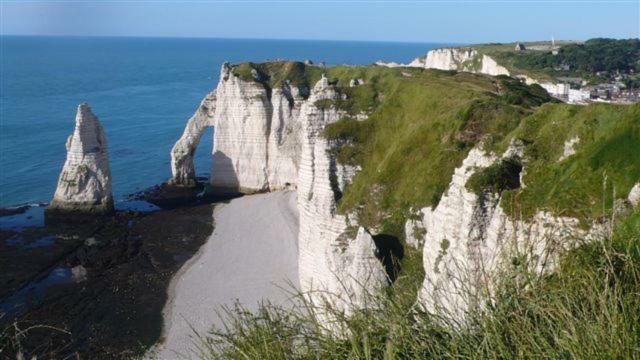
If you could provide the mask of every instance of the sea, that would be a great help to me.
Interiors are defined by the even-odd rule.
[[[50,37],[0,36],[0,207],[45,203],[52,198],[66,154],[65,142],[73,130],[76,109],[79,103],[88,102],[106,130],[116,205],[129,195],[170,179],[170,150],[203,97],[217,85],[221,65],[226,61],[231,63],[280,59],[323,61],[328,65],[345,64],[370,64],[378,60],[408,62],[434,48],[451,44],[285,40],[216,39],[210,38]],[[203,138],[195,156],[195,166],[199,176],[209,176],[212,144],[211,128]]]

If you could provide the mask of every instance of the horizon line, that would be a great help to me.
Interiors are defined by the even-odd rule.
[[[354,39],[314,39],[292,38],[271,38],[249,37],[230,37],[208,36],[187,36],[165,35],[83,35],[59,34],[55,35],[39,34],[0,34],[0,37],[36,37],[59,38],[128,38],[151,39],[204,39],[219,40],[274,41],[306,41],[329,42],[352,42],[375,43],[391,43],[414,44],[431,44],[454,45],[476,45],[493,43],[502,44],[507,44],[519,42],[545,42],[550,40],[539,39],[535,40],[516,40],[508,42],[496,41],[472,42],[463,42],[455,41],[451,42],[441,41],[414,41],[392,40],[376,40]],[[595,38],[626,39],[638,39],[638,37],[612,37],[602,36],[600,37],[591,37],[588,39],[556,39],[556,41],[584,41]]]
[[[377,43],[392,43],[415,44],[432,44],[455,45],[477,45],[494,43],[499,44],[509,44],[519,42],[546,42],[550,39],[539,39],[531,40],[517,39],[509,42],[488,40],[479,42],[443,41],[421,41],[389,40],[351,39],[328,39],[280,38],[240,37],[202,36],[157,35],[88,35],[58,34],[54,35],[44,34],[4,34],[0,33],[0,37],[36,37],[59,38],[129,38],[152,39],[201,39],[224,40],[283,41],[307,41],[330,42],[354,42]],[[621,40],[626,39],[639,39],[639,37],[596,36],[594,37],[575,39],[554,39],[557,41],[584,41],[596,38],[604,38]]]
[[[149,35],[69,35],[65,34],[59,35],[31,34],[0,34],[0,37],[39,37],[62,38],[138,38],[161,39],[201,39],[224,40],[245,40],[278,41],[313,41],[336,42],[364,42],[387,43],[425,44],[451,44],[462,45],[468,43],[456,42],[426,41],[413,41],[391,40],[374,40],[352,39],[314,39],[292,38],[276,38],[242,37],[201,36]]]

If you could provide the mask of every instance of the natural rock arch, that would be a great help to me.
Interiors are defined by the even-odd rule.
[[[207,127],[213,126],[213,120],[215,112],[215,106],[216,100],[215,91],[206,96],[194,114],[188,121],[184,131],[181,137],[172,148],[171,153],[171,163],[172,177],[169,182],[172,185],[188,187],[192,187],[196,186],[196,176],[193,158],[198,144]]]

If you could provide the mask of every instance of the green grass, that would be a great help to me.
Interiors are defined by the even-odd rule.
[[[258,82],[270,89],[283,86],[286,82],[294,86],[303,86],[309,88],[313,86],[320,78],[323,71],[320,67],[306,65],[302,62],[290,61],[277,61],[273,62],[258,63],[246,62],[232,66],[232,73],[245,81]]]
[[[361,166],[362,170],[347,187],[339,205],[340,212],[357,211],[361,224],[367,227],[381,226],[384,233],[402,237],[403,227],[411,209],[435,205],[450,182],[453,171],[462,161],[472,147],[483,141],[488,148],[498,144],[519,125],[520,120],[532,112],[537,105],[552,99],[535,87],[528,87],[508,77],[494,78],[481,75],[414,69],[388,69],[379,67],[356,68],[377,101],[372,103],[359,98],[354,99],[358,108],[371,107],[369,119],[360,121],[348,117],[326,127],[323,135],[341,145],[335,150],[338,162]],[[337,68],[329,70],[329,76],[337,78],[339,87],[352,77],[344,74],[352,68]],[[324,106],[337,105],[330,102]]]
[[[210,332],[202,341],[203,358],[246,359],[379,359],[456,358],[466,359],[487,358],[502,359],[521,358],[582,359],[637,358],[640,353],[640,214],[635,211],[618,224],[612,236],[575,249],[565,257],[554,273],[543,276],[522,273],[514,266],[514,274],[520,274],[518,284],[506,281],[498,292],[496,302],[483,310],[470,313],[467,325],[462,326],[417,310],[411,306],[415,293],[378,294],[384,305],[380,310],[365,310],[348,317],[331,307],[320,309],[332,313],[337,320],[333,325],[344,329],[344,337],[335,336],[312,315],[318,309],[300,299],[304,305],[297,312],[266,304],[257,313],[238,307],[230,310],[227,330]]]
[[[505,210],[515,216],[529,217],[539,210],[546,210],[558,215],[575,217],[583,221],[585,225],[601,216],[610,214],[614,199],[626,198],[634,183],[640,180],[640,105],[624,106],[616,106],[604,104],[584,106],[576,106],[560,104],[548,104],[543,106],[535,113],[525,118],[517,129],[503,141],[502,148],[506,147],[509,138],[516,137],[524,140],[527,145],[525,149],[525,174],[523,178],[525,188],[506,191],[503,206]],[[576,154],[560,161],[565,141],[576,136],[581,140],[575,147]],[[515,208],[504,205],[512,203],[516,199],[519,206]],[[615,195],[609,196],[603,203],[602,192]]]
[[[562,104],[552,99],[538,86],[527,86],[511,78],[413,69],[408,77],[401,74],[404,70],[375,68],[357,68],[358,76],[366,79],[377,99],[367,121],[360,121],[348,116],[326,127],[324,136],[340,145],[333,150],[339,162],[363,167],[344,191],[339,206],[340,211],[357,213],[361,224],[366,227],[381,226],[382,232],[402,237],[403,227],[410,209],[436,205],[449,183],[454,169],[461,164],[469,149],[482,143],[483,149],[500,155],[514,137],[525,143],[524,176],[525,189],[487,179],[483,185],[491,185],[493,191],[504,192],[503,208],[515,218],[532,216],[536,211],[543,210],[580,219],[584,225],[610,212],[615,199],[625,198],[633,185],[640,177],[640,112],[640,106],[597,104],[583,106]],[[575,135],[582,139],[576,146],[577,154],[559,162],[565,142]],[[338,85],[347,83],[352,68],[329,69],[329,75],[335,78]],[[607,193],[615,192],[615,197],[600,204],[604,178]],[[517,196],[518,208],[512,206]],[[488,174],[492,178],[498,174]]]

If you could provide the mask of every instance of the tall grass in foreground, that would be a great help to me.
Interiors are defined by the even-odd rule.
[[[590,359],[615,358],[640,358],[640,212],[636,211],[618,223],[610,237],[575,249],[566,256],[553,274],[535,277],[523,288],[504,286],[497,296],[495,304],[468,315],[468,322],[464,327],[443,317],[421,312],[414,305],[416,291],[421,278],[411,286],[395,287],[378,298],[384,304],[380,310],[364,310],[349,318],[330,306],[320,309],[306,302],[303,295],[296,296],[301,308],[293,310],[266,304],[254,313],[240,307],[229,309],[225,315],[227,327],[224,331],[212,330],[202,341],[201,351],[204,358],[261,359],[319,359],[338,358],[361,359],[424,358],[565,358]],[[318,311],[328,311],[346,331],[343,337],[332,336],[327,326],[316,321],[313,313]]]

